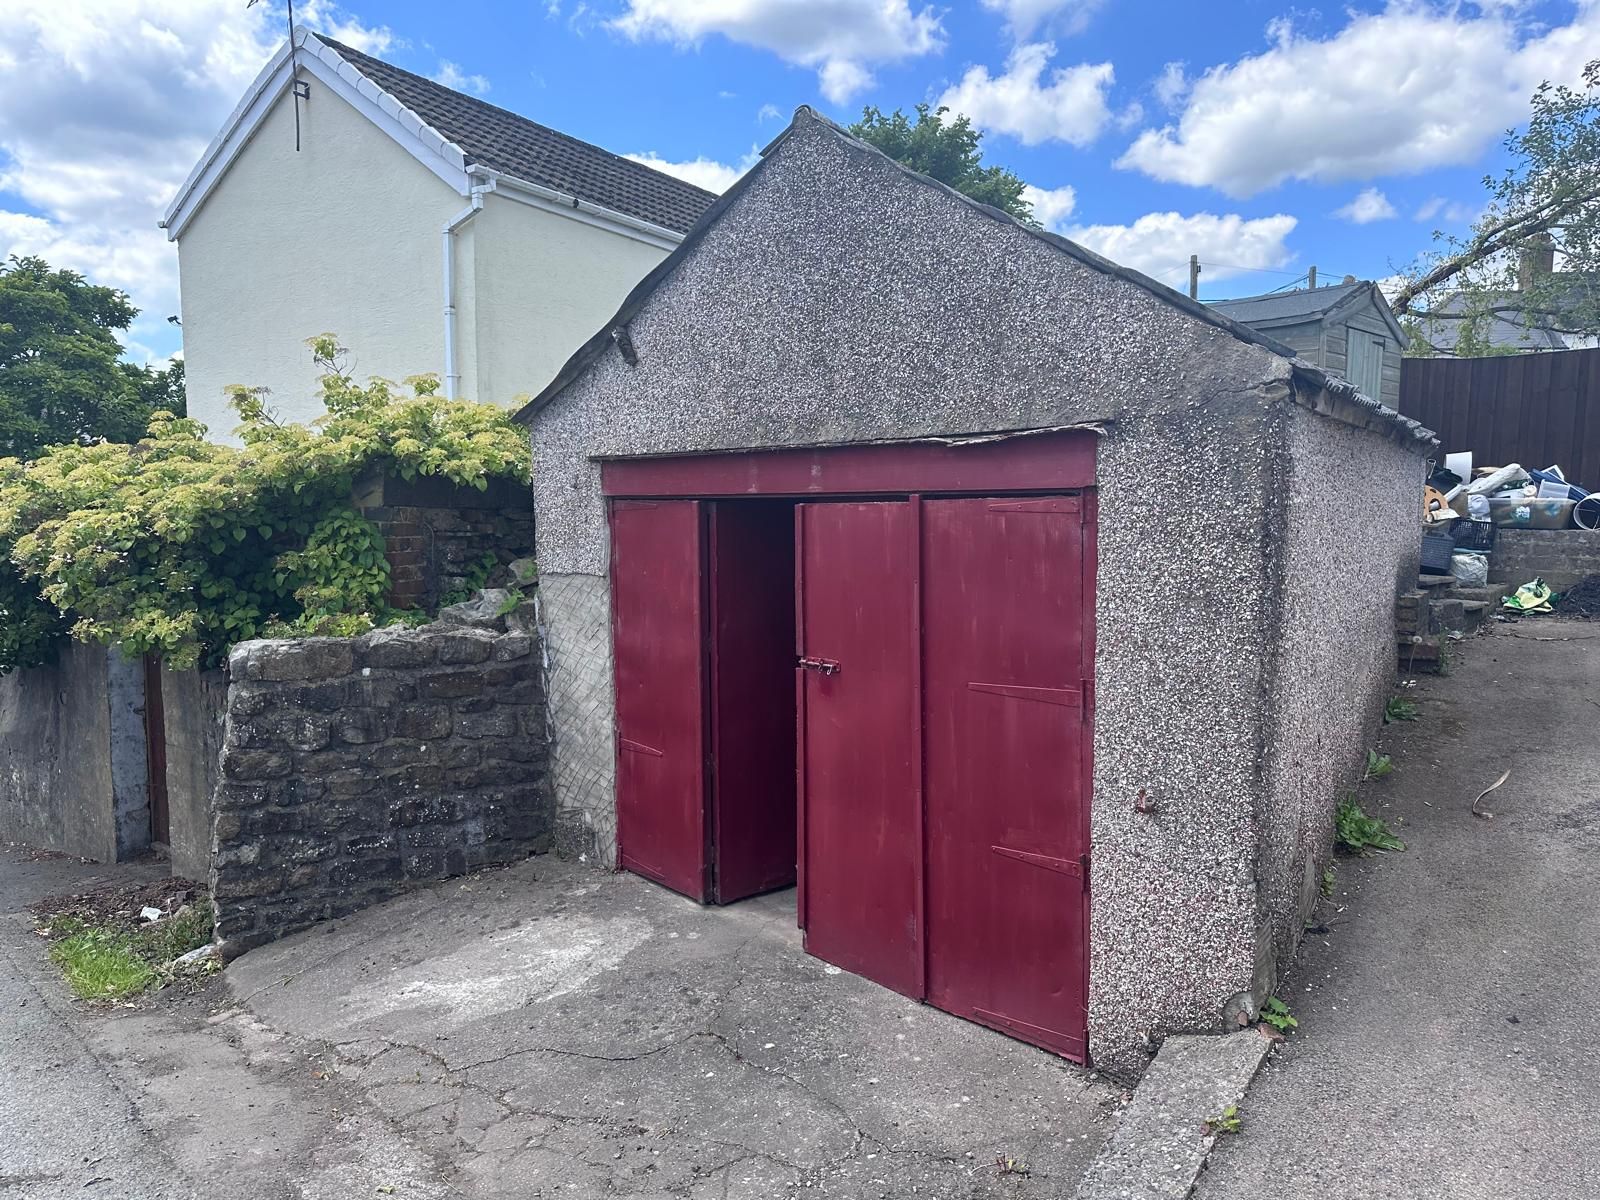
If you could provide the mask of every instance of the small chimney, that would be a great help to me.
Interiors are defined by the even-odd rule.
[[[1518,292],[1529,292],[1538,280],[1553,273],[1555,248],[1553,239],[1548,232],[1541,232],[1528,239],[1521,247],[1518,269]]]

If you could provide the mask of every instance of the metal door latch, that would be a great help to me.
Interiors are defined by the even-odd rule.
[[[819,658],[807,657],[800,657],[797,664],[804,669],[819,671],[823,676],[830,676],[839,672],[841,666],[837,661]]]

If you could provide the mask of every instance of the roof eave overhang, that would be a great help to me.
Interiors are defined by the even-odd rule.
[[[1422,457],[1427,457],[1437,453],[1439,442],[1433,430],[1367,396],[1352,384],[1303,359],[1291,359],[1293,399],[1301,406],[1355,428],[1376,433]]]
[[[464,149],[432,127],[307,29],[298,29],[293,38],[294,59],[301,71],[314,77],[367,118],[462,197],[468,197],[476,181],[494,180],[499,194],[669,251],[684,239],[683,233],[545,186],[470,163]],[[167,209],[160,225],[175,241],[292,82],[291,43],[286,41],[262,70],[190,174]]]
[[[292,82],[294,65],[316,79],[384,131],[419,162],[464,197],[470,194],[471,180],[464,151],[418,117],[308,30],[298,29],[291,41],[285,42],[254,81],[169,205],[161,224],[170,240],[176,240]]]

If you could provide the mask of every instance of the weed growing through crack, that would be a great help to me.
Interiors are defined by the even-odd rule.
[[[1206,1134],[1214,1136],[1221,1135],[1236,1135],[1242,1130],[1242,1123],[1236,1104],[1231,1104],[1225,1108],[1219,1116],[1207,1119],[1204,1123],[1204,1130]]]
[[[1268,999],[1261,1009],[1260,1020],[1269,1025],[1279,1032],[1286,1035],[1298,1027],[1298,1021],[1293,1015],[1291,1010],[1280,998],[1273,996]]]
[[[1383,719],[1385,723],[1417,721],[1419,714],[1419,706],[1414,702],[1397,696],[1391,698],[1387,701]]]
[[[1330,865],[1324,869],[1321,875],[1319,890],[1323,898],[1332,898],[1336,885],[1336,872],[1334,867]]]
[[[1367,816],[1352,796],[1348,796],[1338,805],[1335,828],[1337,848],[1347,853],[1365,856],[1374,850],[1403,851],[1406,847],[1381,818]]]
[[[1390,756],[1379,753],[1375,750],[1369,749],[1363,778],[1363,782],[1382,778],[1393,772],[1395,768]]]
[[[995,1162],[997,1174],[1001,1176],[1011,1176],[1026,1177],[1031,1175],[1031,1170],[1023,1161],[1004,1155],[997,1155]]]
[[[83,999],[125,999],[143,991],[164,978],[166,966],[182,954],[209,943],[213,927],[209,911],[195,907],[141,929],[126,930],[89,923],[75,917],[58,918],[50,930],[60,938],[50,948],[50,957],[60,967],[75,995]]]

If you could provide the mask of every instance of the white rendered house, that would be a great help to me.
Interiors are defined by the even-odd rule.
[[[200,160],[165,214],[163,226],[178,245],[189,412],[223,440],[236,424],[223,390],[234,383],[269,389],[268,402],[282,420],[308,420],[318,415],[317,378],[305,339],[331,332],[351,351],[350,369],[360,378],[436,374],[445,393],[512,406],[539,391],[642,277],[674,247],[716,197],[704,190],[301,29],[266,66]]]

